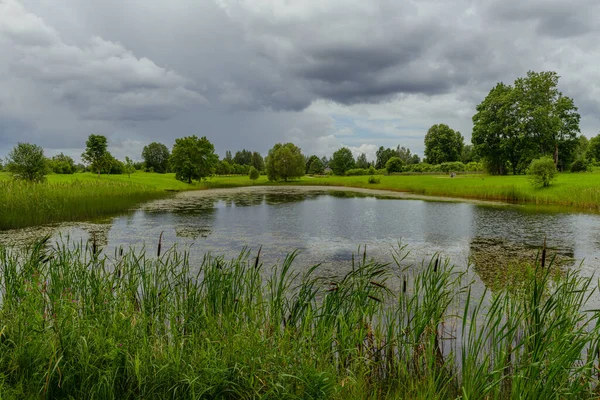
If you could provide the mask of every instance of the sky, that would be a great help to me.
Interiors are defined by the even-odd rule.
[[[19,141],[43,145],[47,156],[62,152],[79,160],[89,134],[103,134],[109,139],[109,150],[118,158],[140,159],[142,148],[155,140],[171,147],[175,138],[193,135],[208,137],[219,155],[244,148],[266,154],[275,143],[294,142],[306,154],[329,155],[344,145],[357,155],[363,152],[372,160],[378,147],[405,146],[422,156],[424,136],[431,125],[444,123],[461,132],[469,144],[475,108],[497,82],[511,83],[529,71],[556,71],[560,76],[559,89],[579,106],[582,133],[590,138],[600,131],[600,23],[600,1],[594,0],[418,0],[171,0],[0,0],[0,159]]]

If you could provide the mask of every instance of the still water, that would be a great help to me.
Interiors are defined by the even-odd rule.
[[[463,202],[450,202],[397,198],[395,194],[374,195],[365,191],[344,191],[319,188],[257,188],[215,190],[180,193],[170,198],[151,202],[124,214],[100,221],[54,225],[0,233],[0,242],[11,244],[25,243],[40,235],[51,234],[55,240],[67,236],[76,241],[86,241],[93,235],[109,255],[119,246],[145,247],[149,253],[155,253],[159,235],[163,232],[163,249],[175,245],[190,252],[191,259],[199,260],[207,252],[227,258],[236,258],[243,249],[249,249],[254,255],[262,246],[261,259],[266,264],[274,264],[296,249],[299,253],[295,265],[301,269],[321,262],[321,269],[333,273],[348,266],[353,254],[366,248],[368,257],[383,262],[393,262],[392,254],[402,245],[410,252],[404,263],[417,265],[437,254],[447,257],[460,268],[479,263],[481,268],[476,276],[484,281],[490,277],[482,272],[485,262],[498,270],[491,274],[503,274],[504,264],[512,262],[525,254],[534,257],[546,237],[548,247],[565,265],[578,265],[582,262],[584,275],[592,275],[600,264],[600,215],[526,208],[522,206]]]

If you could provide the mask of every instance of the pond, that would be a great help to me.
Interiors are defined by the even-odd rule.
[[[76,241],[89,240],[93,235],[108,255],[118,246],[144,246],[148,252],[155,253],[159,237],[163,233],[163,249],[174,245],[189,251],[192,259],[200,259],[206,252],[231,258],[237,257],[243,249],[249,249],[254,256],[261,246],[261,261],[272,265],[297,249],[296,268],[304,268],[321,262],[321,271],[335,273],[349,266],[353,254],[367,250],[367,257],[383,262],[392,262],[394,253],[402,245],[410,252],[404,263],[417,265],[437,254],[447,257],[461,269],[475,263],[475,279],[480,279],[488,286],[506,276],[506,265],[526,258],[534,259],[545,239],[551,255],[564,265],[578,265],[584,259],[583,275],[592,275],[600,262],[600,215],[562,212],[511,205],[476,202],[455,202],[408,199],[402,194],[358,190],[309,187],[252,187],[248,188],[187,192],[145,204],[134,210],[102,221],[63,224],[19,230],[0,232],[0,244],[22,244],[48,233],[55,239],[67,236]]]

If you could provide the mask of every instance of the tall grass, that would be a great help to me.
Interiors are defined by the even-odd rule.
[[[0,182],[0,230],[32,226],[54,222],[85,219],[103,216],[126,210],[144,201],[165,196],[165,193],[150,187],[125,182],[107,181],[74,181],[59,183],[29,183],[21,181],[6,180]]]
[[[230,261],[206,255],[201,265],[191,265],[185,253],[172,249],[157,257],[148,257],[144,251],[118,250],[110,257],[99,254],[95,246],[64,244],[51,248],[45,242],[26,250],[0,249],[0,397],[5,398],[99,399],[168,398],[288,398],[307,399],[330,398],[436,398],[493,399],[516,398],[592,398],[596,396],[598,339],[597,312],[584,312],[586,301],[592,291],[591,280],[572,272],[553,282],[543,268],[519,289],[474,297],[462,273],[436,258],[422,268],[407,269],[398,258],[398,265],[388,266],[369,261],[365,255],[355,260],[342,277],[320,277],[316,266],[301,274],[293,270],[294,253],[269,270],[247,252]],[[465,308],[459,316],[452,311],[460,299]],[[449,329],[454,320],[458,329]]]

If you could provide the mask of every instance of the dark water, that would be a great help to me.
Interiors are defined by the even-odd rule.
[[[136,210],[101,222],[69,224],[1,233],[0,241],[18,244],[49,231],[56,238],[62,235],[78,241],[87,239],[93,234],[108,254],[121,245],[143,246],[154,254],[159,236],[163,231],[163,249],[173,245],[189,250],[192,259],[199,258],[207,251],[230,258],[236,257],[245,248],[250,248],[254,255],[262,245],[262,260],[266,263],[275,263],[294,250],[300,251],[296,263],[298,269],[321,262],[323,270],[334,272],[346,265],[359,246],[367,246],[367,256],[383,262],[391,262],[394,249],[403,244],[411,252],[405,262],[417,264],[437,253],[450,258],[453,263],[464,269],[473,260],[501,264],[526,254],[535,254],[546,237],[548,247],[570,266],[585,260],[583,268],[586,275],[593,274],[600,263],[600,215],[558,212],[505,205],[488,205],[460,202],[445,202],[376,197],[359,193],[297,188],[245,188],[230,190],[220,190],[182,193],[172,198],[149,203]]]

